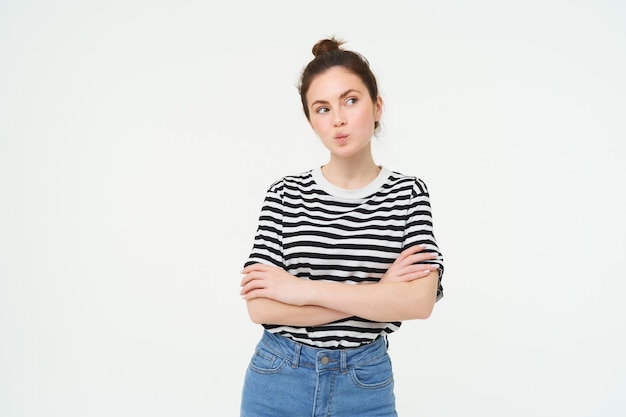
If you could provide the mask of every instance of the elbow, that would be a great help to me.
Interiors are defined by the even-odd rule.
[[[408,313],[411,319],[417,319],[424,320],[429,318],[433,312],[437,297],[438,279],[438,273],[434,271],[426,278],[413,281],[408,283],[408,287],[412,289],[411,294],[410,307]]]
[[[265,322],[259,316],[251,314],[249,314],[249,317],[252,323],[257,324],[262,324]]]
[[[265,309],[263,309],[262,303],[262,299],[247,300],[247,308],[249,317],[252,322],[256,324],[262,324],[267,323],[267,318],[264,313]]]
[[[421,308],[416,309],[415,314],[413,318],[419,320],[423,320],[428,319],[431,315],[434,308],[434,302],[433,305],[423,306],[421,306]]]
[[[410,319],[423,320],[428,319],[431,315],[434,309],[435,301],[436,301],[434,297],[419,297],[418,299],[414,300],[413,307],[409,313]]]

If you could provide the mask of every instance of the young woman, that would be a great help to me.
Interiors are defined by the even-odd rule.
[[[378,93],[377,84],[366,59],[359,54],[341,48],[342,42],[332,38],[322,40],[313,47],[314,58],[303,71],[299,88],[304,112],[312,128],[330,153],[328,163],[297,175],[286,176],[269,187],[263,205],[252,252],[242,271],[241,291],[253,323],[263,324],[264,332],[246,372],[241,408],[241,417],[320,416],[348,417],[396,416],[391,363],[387,353],[387,335],[397,330],[403,320],[428,318],[442,294],[443,259],[434,238],[428,191],[424,182],[377,165],[372,156],[371,141],[382,114],[382,100]]]

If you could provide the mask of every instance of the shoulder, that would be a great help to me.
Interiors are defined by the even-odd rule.
[[[410,175],[406,175],[397,171],[390,171],[389,180],[388,184],[392,188],[404,189],[411,192],[412,195],[414,196],[422,194],[428,194],[428,190],[425,182],[421,179],[416,176]]]
[[[314,181],[312,177],[312,171],[308,170],[297,174],[288,175],[281,178],[275,181],[270,185],[268,189],[268,193],[283,193],[287,189],[301,189],[304,187],[310,187]]]

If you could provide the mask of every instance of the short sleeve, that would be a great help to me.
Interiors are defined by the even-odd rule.
[[[282,191],[281,182],[277,182],[270,187],[266,194],[259,217],[258,226],[254,240],[253,247],[249,257],[243,267],[258,263],[276,266],[284,269],[282,241],[283,206],[281,197]]]
[[[430,197],[425,183],[419,179],[416,179],[411,192],[410,204],[408,209],[404,240],[404,249],[417,245],[425,245],[425,252],[432,252],[437,254],[437,258],[423,262],[437,264],[439,268],[439,282],[437,292],[437,301],[443,297],[442,277],[444,269],[443,256],[435,239],[431,209]]]

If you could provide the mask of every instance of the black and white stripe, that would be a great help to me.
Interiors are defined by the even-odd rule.
[[[424,182],[417,178],[390,171],[383,167],[375,181],[363,188],[356,190],[342,190],[326,181],[319,168],[297,175],[284,177],[269,188],[262,209],[252,252],[245,265],[260,263],[278,266],[303,279],[333,281],[353,284],[378,282],[403,249],[418,244],[425,244],[427,251],[437,252],[438,256],[433,262],[440,266],[440,277],[437,300],[443,296],[441,278],[443,271],[443,260],[434,236],[428,191]],[[301,343],[317,347],[334,348],[353,347],[369,343],[382,334],[389,334],[399,329],[401,322],[381,323],[353,317],[321,326],[304,327],[264,324],[265,328],[274,333],[279,333]]]

